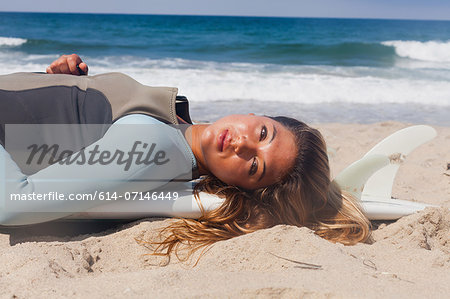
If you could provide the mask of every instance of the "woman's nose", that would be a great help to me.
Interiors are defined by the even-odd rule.
[[[247,136],[243,135],[242,135],[235,139],[234,146],[235,153],[239,156],[246,156],[243,158],[250,158],[254,156],[256,152],[256,149],[255,144],[253,141],[249,140]]]

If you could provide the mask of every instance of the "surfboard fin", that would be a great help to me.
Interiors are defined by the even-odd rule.
[[[407,155],[420,145],[431,140],[436,136],[436,132],[432,127],[423,125],[409,127],[398,131],[387,137],[376,145],[362,158],[349,166],[338,175],[335,180],[343,189],[348,191],[361,200],[364,209],[369,219],[374,220],[393,220],[408,215],[432,205],[421,203],[395,199],[391,198],[393,184],[397,172]]]
[[[341,189],[351,193],[355,197],[361,201],[361,198],[364,186],[369,178],[376,172],[385,166],[389,165],[389,158],[384,155],[369,155],[371,156],[366,156],[359,160],[358,160],[347,167],[338,174],[334,180],[341,188]]]

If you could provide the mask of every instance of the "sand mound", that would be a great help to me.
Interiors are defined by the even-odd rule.
[[[373,235],[375,240],[379,242],[384,242],[394,244],[400,244],[405,247],[418,248],[423,248],[429,250],[441,250],[447,254],[450,254],[450,211],[446,208],[428,208],[423,211],[400,219],[394,223],[386,226],[383,226],[376,230]]]

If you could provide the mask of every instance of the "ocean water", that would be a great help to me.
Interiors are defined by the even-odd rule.
[[[369,123],[389,120],[450,126],[450,21],[424,21],[345,19],[232,17],[81,14],[0,13],[0,74],[22,71],[42,71],[61,54],[77,53],[87,62],[91,75],[113,71],[124,72],[144,84],[156,86],[176,86],[182,94],[190,99],[193,119],[210,121],[227,114],[252,112],[271,115],[287,115],[314,122],[348,122]]]

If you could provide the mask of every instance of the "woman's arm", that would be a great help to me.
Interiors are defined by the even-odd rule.
[[[59,58],[51,63],[50,67],[47,67],[46,72],[50,74],[61,74],[84,75],[88,75],[88,67],[77,54],[72,54],[70,55],[63,55]]]

